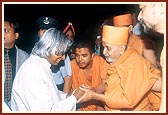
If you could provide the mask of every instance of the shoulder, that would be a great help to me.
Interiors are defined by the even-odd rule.
[[[93,60],[94,61],[95,61],[98,62],[96,61],[102,62],[106,62],[106,60],[102,57],[96,54],[95,53]]]
[[[72,60],[71,61],[71,65],[76,65],[76,60],[74,59]]]
[[[17,50],[18,55],[23,55],[21,56],[29,57],[29,54],[23,50],[18,48],[16,48]]]
[[[75,59],[73,59],[72,61],[71,59],[71,64],[72,68],[73,68],[77,69],[78,67],[78,66]]]
[[[141,66],[139,64],[145,63],[144,62],[144,58],[136,52],[136,50],[131,48],[131,49],[126,50],[126,51],[119,60],[118,63],[122,64],[120,65],[124,64],[128,65]]]

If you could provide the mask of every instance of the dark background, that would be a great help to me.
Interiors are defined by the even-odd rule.
[[[42,16],[50,16],[54,18],[59,22],[60,28],[62,30],[64,29],[69,21],[73,23],[75,30],[76,34],[76,38],[74,39],[82,39],[95,40],[97,35],[99,34],[98,32],[98,28],[100,27],[104,20],[114,15],[131,10],[132,11],[138,12],[139,10],[138,4],[5,4],[4,7],[4,16],[15,20],[19,23],[21,27],[21,31],[19,40],[17,41],[17,45],[22,49],[29,53],[34,45],[34,43],[38,41],[36,26],[36,19]]]

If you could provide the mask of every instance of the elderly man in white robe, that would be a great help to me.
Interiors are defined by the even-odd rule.
[[[30,56],[24,64],[22,65],[15,78],[13,85],[11,101],[11,107],[13,111],[47,111],[45,112],[52,111],[72,111],[76,110],[76,104],[79,98],[83,95],[84,91],[80,90],[79,88],[74,91],[71,95],[67,95],[67,94],[63,92],[58,90],[53,78],[52,73],[50,68],[51,64],[56,65],[60,62],[60,61],[65,59],[65,54],[68,48],[72,44],[70,40],[60,31],[54,28],[49,28],[44,34],[40,40],[36,44],[34,47]]]

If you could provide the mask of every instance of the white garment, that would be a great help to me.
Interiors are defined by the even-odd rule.
[[[2,113],[5,112],[10,112],[11,110],[7,104],[3,101],[2,102]]]
[[[22,65],[16,75],[13,85],[11,101],[11,107],[13,111],[67,111],[76,110],[76,103],[77,101],[74,95],[72,95],[67,98],[66,97],[66,93],[59,91],[56,86],[53,79],[51,70],[50,69],[51,64],[45,59],[34,55],[31,55]]]
[[[16,74],[17,72],[22,64],[23,64],[25,60],[29,58],[29,54],[26,52],[20,49],[16,46],[15,46],[17,51],[16,54]]]

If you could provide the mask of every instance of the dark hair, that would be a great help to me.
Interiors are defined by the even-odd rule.
[[[12,26],[13,24],[14,30],[15,33],[19,33],[20,31],[19,23],[14,20],[10,19],[5,17],[4,19],[4,23],[5,21],[10,23],[10,26]]]
[[[83,40],[79,41],[78,41],[75,46],[77,46],[74,48],[88,48],[90,53],[91,53],[91,54],[95,52],[94,42],[93,44],[93,42],[88,40],[89,41]]]

